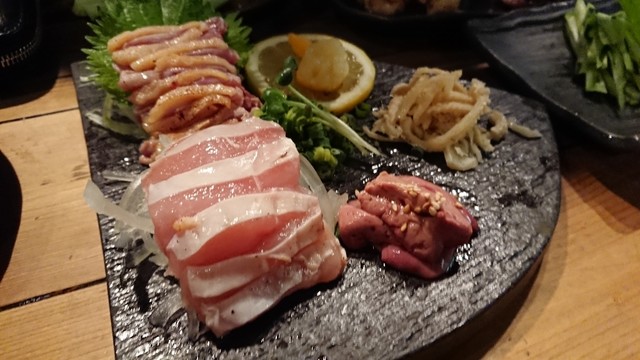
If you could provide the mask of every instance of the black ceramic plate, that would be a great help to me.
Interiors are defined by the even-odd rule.
[[[403,11],[389,16],[372,13],[366,10],[360,2],[356,0],[332,0],[336,7],[343,13],[354,18],[377,24],[400,25],[415,25],[427,23],[437,23],[443,21],[449,21],[464,20],[470,18],[491,16],[502,13],[506,10],[499,4],[500,0],[461,0],[459,10],[452,12],[447,12],[431,14],[427,14],[425,5],[417,3],[411,4]]]
[[[544,107],[537,103],[493,88],[491,99],[495,107],[524,125],[540,130],[544,137],[537,140],[526,140],[510,133],[475,171],[453,172],[446,169],[441,154],[422,155],[405,146],[384,147],[387,159],[367,158],[351,162],[329,186],[351,193],[382,170],[419,176],[439,184],[458,196],[478,220],[480,231],[470,244],[458,252],[453,271],[438,281],[425,281],[385,268],[374,252],[350,252],[347,267],[342,277],[332,283],[293,294],[255,321],[221,339],[208,334],[195,342],[189,341],[186,334],[186,314],[164,329],[150,325],[148,317],[166,295],[177,289],[175,282],[164,277],[161,269],[146,261],[136,268],[127,269],[124,264],[126,254],[113,246],[117,236],[112,219],[99,216],[105,259],[116,356],[121,359],[155,358],[222,359],[236,358],[295,359],[388,359],[399,358],[428,347],[437,340],[463,326],[493,304],[527,274],[540,257],[556,225],[560,201],[559,161],[552,129]],[[127,183],[106,181],[102,173],[108,170],[137,174],[144,169],[137,163],[138,141],[117,136],[88,122],[88,117],[100,107],[104,95],[87,80],[88,72],[83,62],[72,67],[87,142],[92,178],[107,196],[117,201]],[[413,69],[377,63],[378,74],[374,91],[368,101],[377,106],[387,102],[392,85],[410,78]]]
[[[619,111],[613,99],[601,94],[587,94],[583,89],[582,80],[574,76],[574,58],[565,40],[563,14],[573,6],[573,1],[564,1],[542,7],[516,11],[508,14],[490,19],[473,19],[468,24],[470,32],[488,52],[501,70],[518,84],[529,89],[548,105],[550,111],[586,133],[602,144],[615,148],[640,148],[640,108],[636,107]],[[593,2],[601,11],[612,12],[619,10],[617,0],[598,0]]]

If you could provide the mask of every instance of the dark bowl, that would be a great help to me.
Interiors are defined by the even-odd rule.
[[[0,281],[1,281],[10,261],[17,235],[21,218],[22,202],[22,195],[19,181],[15,171],[11,164],[4,154],[0,150],[0,197],[2,200],[0,208]]]

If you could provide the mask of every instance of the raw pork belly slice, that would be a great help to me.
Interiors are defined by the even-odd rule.
[[[201,130],[166,150],[163,156],[151,165],[152,170],[143,180],[143,185],[149,188],[149,193],[154,195],[147,198],[149,210],[155,225],[155,239],[164,248],[176,232],[174,226],[175,222],[183,217],[193,216],[211,205],[232,196],[236,196],[271,188],[294,188],[299,182],[299,158],[293,142],[285,137],[282,129],[278,124],[250,118],[240,123],[217,126]],[[175,211],[176,206],[180,207],[180,212]],[[249,136],[247,129],[252,129]]]
[[[377,178],[366,184],[364,190],[356,193],[356,199],[342,206],[339,212],[339,226],[341,239],[346,247],[353,249],[360,249],[370,243],[380,250],[382,261],[392,267],[426,279],[432,279],[442,275],[452,260],[456,247],[469,242],[478,228],[477,222],[463,206],[451,194],[434,184],[414,176],[397,176],[382,172]]]
[[[199,317],[218,337],[254,319],[292,292],[336,279],[342,272],[346,263],[346,253],[333,233],[324,223],[318,198],[300,186],[300,172],[299,155],[294,144],[277,124],[248,116],[239,122],[213,126],[194,133],[175,142],[152,165],[142,181],[155,231],[156,242],[169,259],[169,269],[179,280],[185,306],[196,311]]]
[[[217,125],[215,129],[207,128],[195,133],[182,141],[173,143],[149,166],[154,169],[152,177],[148,176],[145,181],[159,182],[177,174],[205,165],[212,161],[221,160],[233,156],[237,156],[249,151],[257,149],[261,145],[285,137],[284,129],[275,123],[263,121],[254,117],[250,117],[239,123]]]

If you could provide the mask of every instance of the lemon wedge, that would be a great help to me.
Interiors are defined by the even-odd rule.
[[[304,87],[294,80],[293,86],[310,99],[315,101],[329,111],[336,114],[340,114],[349,111],[368,97],[373,88],[376,74],[376,70],[372,61],[362,49],[344,40],[339,39],[347,54],[347,60],[349,67],[348,73],[337,90],[328,92],[322,91],[317,91]],[[256,93],[261,95],[264,90],[269,87],[277,87],[275,79],[282,69],[285,59],[295,54],[288,40],[288,35],[280,35],[265,39],[255,44],[249,56],[245,69],[249,87]],[[313,42],[325,39],[331,39],[329,35],[315,34],[299,34]]]

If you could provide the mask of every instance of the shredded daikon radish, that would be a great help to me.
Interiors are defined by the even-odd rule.
[[[334,190],[327,191],[319,176],[309,161],[304,156],[300,156],[300,161],[301,165],[300,170],[300,182],[311,190],[313,194],[317,196],[319,200],[320,206],[325,222],[330,229],[335,229],[338,217],[338,211],[341,205],[345,204],[348,199],[348,194],[339,194]]]
[[[96,184],[89,180],[85,188],[84,195],[85,200],[92,209],[98,213],[109,216],[121,221],[130,226],[150,233],[154,233],[154,226],[150,219],[139,216],[128,211],[105,198],[104,196]]]
[[[542,135],[538,130],[529,128],[529,127],[510,121],[508,126],[510,130],[519,135],[530,139],[540,138]]]

